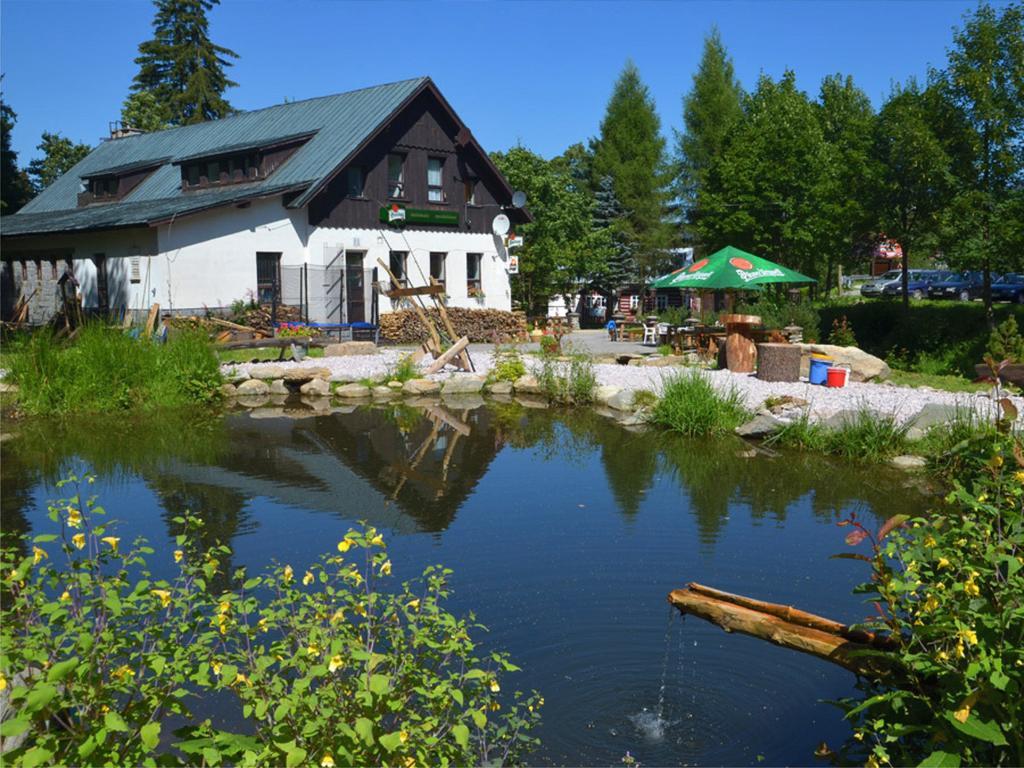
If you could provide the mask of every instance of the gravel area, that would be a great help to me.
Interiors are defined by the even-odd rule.
[[[726,370],[701,372],[720,390],[737,389],[750,409],[759,408],[768,397],[790,396],[809,401],[811,419],[820,420],[844,410],[870,409],[902,420],[913,418],[926,404],[933,403],[974,409],[981,417],[990,418],[995,412],[995,404],[988,393],[954,393],[924,388],[912,388],[870,383],[849,383],[846,387],[833,389],[810,385],[805,382],[764,382],[751,375],[734,374]],[[232,370],[249,372],[255,365],[277,365],[283,368],[302,367],[330,369],[335,380],[357,381],[364,378],[380,378],[408,351],[383,349],[378,355],[308,359],[300,363],[229,364],[222,367],[226,373]],[[594,366],[599,385],[610,385],[633,391],[644,389],[660,392],[664,378],[679,369],[599,364]],[[479,374],[484,374],[492,367],[493,357],[489,352],[475,351],[472,358]],[[449,367],[445,372],[428,377],[435,379],[444,379],[454,375]],[[1018,409],[1024,416],[1024,398],[1013,397]],[[536,360],[529,357],[524,359],[529,367],[537,366]]]

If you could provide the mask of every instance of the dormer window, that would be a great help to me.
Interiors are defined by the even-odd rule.
[[[257,143],[237,144],[215,148],[203,153],[175,160],[181,169],[181,187],[186,190],[228,185],[265,179],[290,158],[314,134],[308,133]]]
[[[81,191],[78,196],[79,206],[118,201],[124,198],[143,182],[161,165],[170,158],[160,158],[112,167],[85,174],[81,178]]]
[[[113,176],[92,179],[89,188],[94,198],[101,198],[116,197],[118,191],[119,181],[117,177]]]

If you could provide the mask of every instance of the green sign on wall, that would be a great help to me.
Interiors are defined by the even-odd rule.
[[[459,225],[459,215],[457,211],[438,210],[407,208],[400,206],[382,206],[379,211],[379,219],[382,223],[398,225],[406,224],[417,225],[426,225],[456,227]]]

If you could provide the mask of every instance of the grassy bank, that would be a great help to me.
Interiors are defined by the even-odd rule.
[[[707,379],[695,370],[685,374],[675,375],[666,380],[661,397],[653,406],[650,420],[655,424],[689,436],[718,435],[730,432],[750,417],[737,390],[731,390],[723,394],[717,391]]]
[[[7,342],[4,355],[5,380],[18,386],[18,406],[29,415],[47,415],[81,412],[105,412],[205,404],[217,400],[221,383],[218,361],[206,339],[199,333],[177,333],[162,344],[128,337],[119,329],[97,324],[82,327],[72,341],[60,340],[46,329]]]

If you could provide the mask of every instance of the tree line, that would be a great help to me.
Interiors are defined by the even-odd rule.
[[[705,40],[701,62],[682,101],[683,129],[668,148],[650,93],[633,63],[628,61],[614,86],[598,136],[548,161],[520,145],[493,157],[514,185],[527,191],[535,221],[522,228],[525,239],[513,295],[528,310],[544,315],[549,295],[570,296],[583,288],[611,293],[626,283],[643,285],[648,278],[680,266],[672,248],[691,246],[704,255],[731,243],[818,279],[818,291],[834,286],[840,269],[860,271],[879,240],[892,239],[901,243],[907,265],[941,263],[951,268],[983,271],[986,307],[990,309],[990,275],[1024,268],[1024,8],[1017,2],[997,9],[981,3],[954,32],[943,68],[931,68],[924,83],[912,79],[895,87],[878,110],[848,74],[826,76],[815,98],[798,89],[792,70],[775,79],[763,74],[751,92],[743,90],[719,33],[714,29]]]
[[[238,54],[211,41],[207,14],[220,0],[154,0],[153,38],[140,43],[134,62],[138,68],[129,93],[122,106],[121,121],[123,125],[149,132],[224,117],[235,111],[223,96],[227,88],[237,85],[225,74]],[[23,168],[19,167],[17,154],[11,147],[11,136],[18,114],[0,97],[0,117],[2,121],[2,144],[0,148],[1,212],[5,215],[14,213],[93,150],[90,145],[76,142],[56,132],[44,131],[37,149],[43,154]]]

